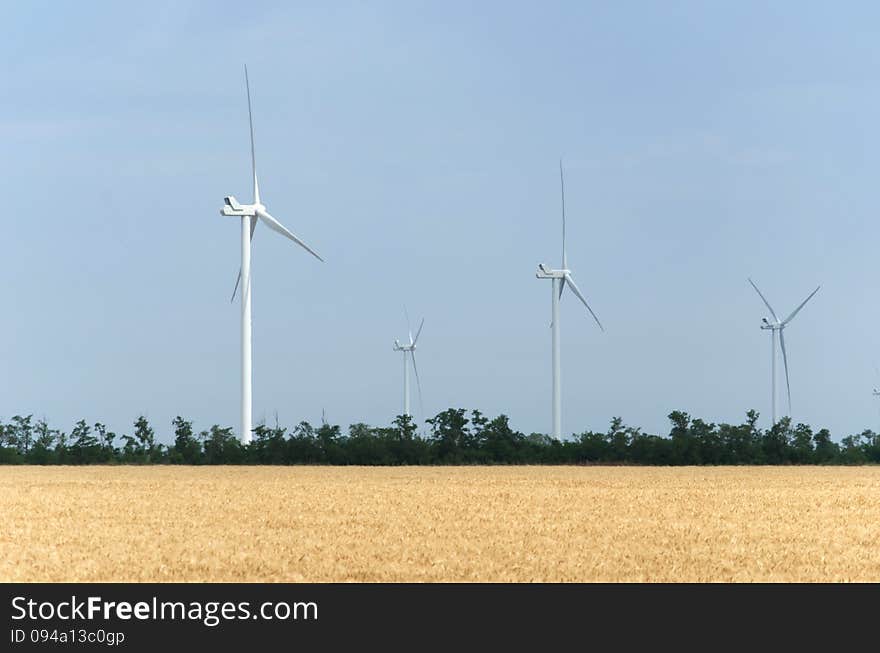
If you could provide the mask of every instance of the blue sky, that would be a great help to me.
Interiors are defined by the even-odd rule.
[[[536,263],[560,264],[558,157],[566,162],[569,267],[608,330],[603,335],[570,294],[562,303],[564,432],[603,429],[615,414],[652,432],[667,432],[667,413],[678,408],[714,421],[738,421],[749,407],[769,416],[769,338],[758,326],[766,311],[746,281],[752,276],[779,313],[788,313],[819,283],[824,287],[787,330],[795,420],[832,428],[836,436],[880,425],[874,365],[879,358],[877,282],[880,56],[875,37],[880,8],[871,3],[441,3],[34,3],[5,6],[0,119],[5,317],[0,324],[0,417],[33,413],[67,429],[78,418],[103,421],[122,432],[143,412],[166,438],[174,415],[188,416],[200,427],[238,424],[240,309],[228,301],[239,263],[239,224],[218,214],[224,194],[250,199],[247,115],[242,64],[251,70],[260,186],[269,210],[323,255],[323,265],[267,229],[259,228],[254,241],[254,418],[293,424],[301,420],[385,424],[402,409],[400,356],[390,346],[407,331],[402,306],[426,321],[418,354],[427,417],[452,405],[508,414],[521,431],[550,430],[550,287],[534,278]]]

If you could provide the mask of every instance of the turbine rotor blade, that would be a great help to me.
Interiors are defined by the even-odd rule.
[[[417,387],[419,396],[420,411],[424,417],[424,412],[422,392],[415,357],[415,352],[411,349],[410,354],[411,360],[417,383]]]
[[[566,278],[564,276],[560,281],[560,285],[559,289],[558,298],[561,300],[566,282]]]
[[[406,305],[404,305],[405,319],[406,317],[410,345],[414,343],[413,339],[410,319]]]
[[[422,328],[424,324],[424,317],[421,321],[420,325],[416,333],[415,338],[412,342],[413,347],[415,345],[419,337],[422,330]]]
[[[231,304],[234,300],[237,293],[237,290],[240,284],[241,280],[241,269],[240,267],[232,295],[230,299]]]
[[[818,286],[790,315],[781,323],[784,325],[788,324],[796,315],[806,304],[819,290],[821,286]]]
[[[565,207],[564,180],[562,161],[560,157],[559,164],[561,191],[562,228],[562,265],[563,269],[567,269],[567,262],[565,242],[566,232]]]
[[[571,290],[580,300],[585,306],[592,316],[601,330],[604,332],[605,330],[599,319],[589,305],[583,295],[577,287],[570,274],[566,274],[564,279],[568,281],[568,286]]]
[[[786,378],[787,392],[789,408],[789,417],[791,413],[791,395],[790,388],[789,371],[783,330],[780,328],[779,333],[780,343],[782,351]]]
[[[233,292],[230,301],[231,304],[233,302],[237,292],[237,290],[241,281],[241,269],[240,267],[238,275]],[[250,236],[252,242],[253,238],[257,222],[257,218],[250,218],[251,222],[250,227]]]
[[[754,282],[749,278],[749,282],[755,290],[759,295],[767,307],[770,311],[774,319],[777,323],[780,322],[774,311],[767,300],[763,295]]]
[[[254,133],[252,115],[251,97],[247,67],[245,64],[246,89],[247,93],[248,107],[250,134],[252,165],[253,183],[254,203],[259,205],[260,201],[255,160],[255,156]]]
[[[299,238],[285,227],[267,212],[264,210],[258,210],[256,215],[266,223],[268,227],[295,242],[319,260],[323,262],[322,258]]]

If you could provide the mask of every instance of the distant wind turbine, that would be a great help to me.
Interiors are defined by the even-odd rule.
[[[221,215],[241,218],[241,266],[232,297],[233,301],[239,285],[242,285],[241,312],[241,427],[240,438],[242,443],[247,444],[252,440],[252,330],[251,307],[251,243],[258,219],[263,221],[268,227],[291,240],[322,261],[321,257],[301,240],[267,212],[265,205],[261,203],[255,161],[254,135],[248,73],[245,65],[246,89],[247,93],[250,134],[253,186],[253,204],[240,204],[233,195],[225,197]]]
[[[407,360],[409,354],[416,378],[419,395],[420,407],[423,413],[422,395],[417,367],[415,357],[416,344],[420,335],[424,322],[423,318],[414,338],[411,330],[408,313],[405,308],[408,327],[409,343],[401,344],[398,339],[394,341],[394,351],[401,351],[403,355],[404,389],[404,415],[412,416],[410,409],[409,374],[409,368]]]
[[[880,369],[877,365],[876,362],[874,366],[875,372],[875,376],[880,382]],[[872,394],[876,398],[880,399],[880,389],[875,387]]]
[[[784,329],[813,296],[818,292],[821,286],[816,288],[785,320],[780,321],[772,307],[753,281],[749,278],[749,282],[767,307],[774,319],[771,323],[766,317],[762,319],[761,329],[770,331],[771,339],[771,396],[772,418],[771,426],[777,423],[776,414],[776,345],[777,333],[782,352],[786,379],[788,403],[788,413],[791,414],[791,397],[789,372],[784,335]]]
[[[552,269],[542,263],[538,265],[537,279],[552,279],[552,320],[551,324],[552,334],[552,430],[552,436],[557,439],[561,438],[561,381],[560,358],[560,325],[559,302],[566,285],[585,306],[603,332],[604,328],[573,280],[571,273],[568,268],[565,241],[565,208],[564,179],[561,159],[559,165],[561,187],[562,209],[562,268],[557,270]]]

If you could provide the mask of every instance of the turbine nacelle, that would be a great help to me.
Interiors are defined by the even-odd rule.
[[[570,270],[555,270],[542,263],[538,265],[538,269],[535,276],[542,279],[565,278],[566,275],[570,274]]]
[[[258,210],[266,208],[261,205],[251,204],[242,204],[238,202],[234,196],[224,197],[224,205],[220,213],[225,216],[244,217],[253,217],[257,215]]]

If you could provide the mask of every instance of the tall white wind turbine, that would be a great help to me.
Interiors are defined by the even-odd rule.
[[[250,132],[253,190],[253,204],[240,204],[233,195],[225,197],[221,215],[241,218],[241,266],[232,297],[233,301],[240,284],[242,288],[241,301],[241,424],[240,440],[244,445],[252,440],[252,330],[251,307],[251,243],[258,220],[262,220],[269,228],[288,238],[322,261],[321,257],[266,211],[266,206],[261,202],[255,161],[254,135],[248,73],[245,65],[245,72]]]
[[[770,331],[771,338],[771,400],[772,420],[771,425],[775,425],[777,421],[776,414],[776,357],[776,341],[778,336],[783,358],[785,372],[788,402],[788,413],[791,414],[791,397],[789,372],[784,335],[784,329],[813,296],[820,290],[819,286],[784,320],[779,320],[774,310],[753,281],[749,278],[749,282],[765,304],[772,315],[773,321],[769,321],[766,317],[762,319],[761,329]]]
[[[422,398],[420,383],[415,357],[416,344],[420,335],[424,322],[423,318],[414,338],[409,323],[409,317],[407,312],[407,317],[409,342],[402,344],[397,340],[394,341],[394,351],[401,351],[403,355],[404,389],[404,415],[412,416],[410,409],[409,375],[408,356],[411,361],[416,378],[420,402],[420,406]]]
[[[559,165],[560,174],[562,210],[562,268],[557,270],[552,269],[542,263],[538,265],[537,279],[552,279],[552,320],[551,324],[552,336],[552,436],[557,439],[561,438],[561,381],[560,358],[560,324],[559,303],[563,292],[566,286],[583,303],[603,333],[604,328],[573,280],[571,273],[568,268],[565,241],[565,203],[563,170],[561,159]]]

